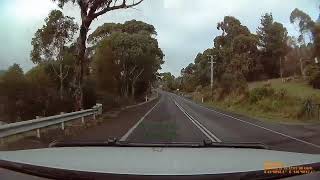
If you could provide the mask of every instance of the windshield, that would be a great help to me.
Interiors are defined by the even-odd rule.
[[[1,0],[0,5],[0,150],[5,151],[48,148],[51,143],[51,147],[116,146],[125,148],[129,146],[170,146],[251,149],[263,149],[320,155],[320,4],[318,0],[283,0],[240,0],[201,0],[197,1],[185,0],[76,0]],[[273,163],[283,163],[273,159],[268,159]]]

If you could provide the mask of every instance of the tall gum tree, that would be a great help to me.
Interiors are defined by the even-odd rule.
[[[45,24],[42,28],[38,29],[33,38],[31,43],[33,47],[30,56],[32,61],[37,64],[46,63],[50,64],[54,73],[58,77],[60,84],[60,99],[63,99],[63,93],[64,89],[63,87],[64,81],[68,74],[69,69],[64,62],[65,48],[67,44],[72,42],[75,33],[78,29],[78,25],[74,22],[74,18],[69,17],[64,15],[60,10],[53,10],[45,20]],[[58,71],[54,65],[58,65]]]
[[[77,58],[75,70],[75,76],[72,84],[73,84],[75,90],[74,94],[76,106],[75,109],[78,110],[83,107],[83,101],[82,84],[84,73],[85,64],[86,44],[88,32],[91,24],[96,18],[106,13],[114,10],[121,9],[131,8],[140,4],[144,0],[130,0],[132,1],[124,0],[51,0],[57,2],[60,8],[63,8],[66,3],[71,3],[78,8],[80,8],[81,20],[80,31],[79,36],[77,40]]]

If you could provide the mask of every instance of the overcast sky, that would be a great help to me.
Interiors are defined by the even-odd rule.
[[[297,34],[296,29],[289,23],[289,17],[292,10],[297,7],[310,15],[313,20],[316,20],[319,14],[320,0],[143,0],[145,1],[134,9],[112,11],[93,22],[91,29],[93,30],[98,26],[106,22],[122,22],[133,19],[144,21],[154,25],[158,34],[157,38],[160,46],[165,54],[165,63],[162,67],[162,71],[169,71],[178,76],[181,68],[192,62],[197,53],[213,46],[213,41],[214,37],[220,34],[215,25],[227,15],[235,16],[237,18],[253,32],[255,32],[260,22],[261,15],[267,12],[272,12],[275,20],[283,23],[291,35]],[[51,10],[58,7],[49,0],[0,0],[0,69],[4,69],[14,63],[20,64],[25,71],[34,66],[29,57],[31,49],[31,40],[35,31],[43,25],[44,19]],[[75,17],[79,22],[79,11],[70,4],[63,9],[64,14]]]

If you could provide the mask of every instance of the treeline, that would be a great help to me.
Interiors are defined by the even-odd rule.
[[[227,16],[222,21],[217,24],[217,29],[221,31],[220,35],[214,38],[213,43],[213,47],[206,50],[195,57],[194,62],[181,70],[181,76],[178,77],[165,84],[172,90],[179,89],[188,92],[194,92],[197,88],[205,87],[210,85],[210,58],[213,58],[214,64],[214,86],[224,89],[222,94],[227,94],[232,91],[246,91],[248,81],[253,81],[292,76],[300,76],[307,81],[315,88],[320,88],[320,63],[316,63],[320,58],[320,24],[311,20],[310,16],[298,9],[294,9],[290,16],[290,22],[299,29],[299,37],[288,36],[287,29],[280,23],[275,21],[271,13],[267,13],[262,16],[260,25],[255,33],[253,33],[235,17]]]
[[[18,64],[13,65],[1,73],[0,78],[0,90],[1,120],[7,122],[13,122],[35,118],[35,116],[48,116],[60,113],[73,111],[78,109],[77,104],[74,100],[78,92],[75,86],[77,80],[75,77],[79,71],[77,63],[77,45],[74,36],[79,29],[73,18],[66,16],[59,10],[53,10],[45,20],[45,25],[36,32],[32,40],[32,50],[30,54],[31,60],[37,65],[25,74]],[[158,70],[163,62],[163,54],[155,38],[156,34],[155,28],[151,25],[140,21],[132,20],[121,24],[107,23],[97,28],[88,38],[88,47],[85,54],[86,64],[82,73],[84,78],[81,82],[83,105],[84,109],[90,108],[96,103],[97,99],[105,105],[106,109],[129,101],[134,101],[147,93],[156,79]]]

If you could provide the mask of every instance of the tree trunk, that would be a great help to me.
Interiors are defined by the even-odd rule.
[[[132,82],[131,87],[131,96],[133,100],[135,97],[135,82]]]
[[[304,80],[305,78],[305,74],[303,64],[302,58],[301,57],[299,58],[300,64],[300,68],[301,74]]]
[[[64,76],[63,78],[62,64],[60,64],[60,69],[59,67],[60,73],[59,77],[60,81],[60,100],[63,100],[63,82]]]
[[[280,62],[279,70],[280,68],[280,77],[282,82],[284,82],[283,76],[283,72],[282,61],[282,57],[280,56],[279,62],[280,60],[279,64]]]
[[[129,83],[127,83],[126,86],[126,92],[125,97],[128,98],[129,96]]]
[[[78,59],[76,63],[76,69],[74,79],[75,93],[74,91],[75,101],[75,110],[77,111],[83,109],[83,94],[82,87],[84,72],[84,68],[85,62],[84,64],[85,59],[86,45],[87,34],[92,20],[91,20],[86,17],[82,17],[82,23],[80,27],[80,32],[79,37],[77,41],[77,51]]]

